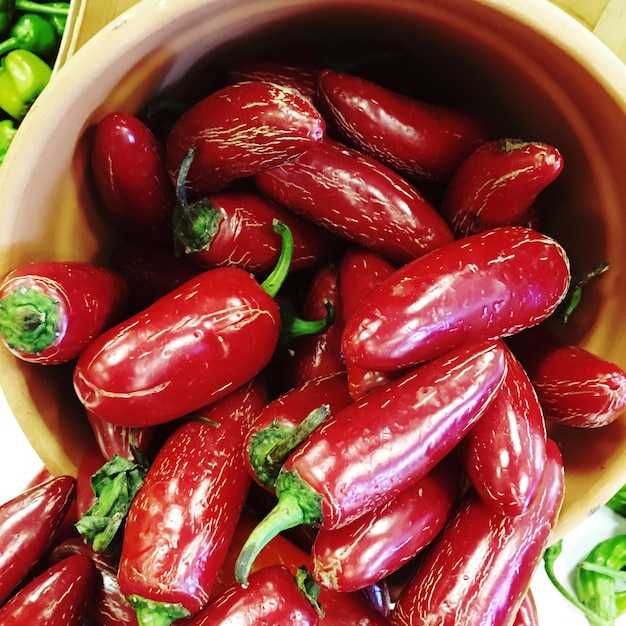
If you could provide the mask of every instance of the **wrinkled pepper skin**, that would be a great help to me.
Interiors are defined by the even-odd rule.
[[[313,105],[292,89],[264,81],[246,81],[226,86],[201,100],[184,113],[174,125],[166,141],[167,165],[171,179],[175,181],[185,153],[192,147],[196,148],[196,155],[186,180],[186,187],[190,194],[204,194],[221,190],[234,180],[252,175],[264,169],[276,166],[305,152],[321,140],[325,134],[325,122]]]
[[[175,189],[166,168],[164,149],[146,125],[131,113],[117,111],[105,115],[95,126],[90,153],[90,170],[97,194],[102,203],[107,215],[120,234],[129,240],[156,243],[162,246],[172,246],[172,217],[175,200]]]
[[[294,576],[287,567],[280,565],[272,565],[259,570],[252,574],[247,588],[235,583],[207,606],[201,613],[183,622],[184,626],[228,626],[232,624],[239,626],[262,626],[266,624],[274,624],[282,626],[317,626],[320,622],[320,614],[296,583]]]
[[[451,241],[454,237],[444,220],[433,206],[406,180],[380,162],[327,137],[302,155],[280,166],[268,169],[254,176],[254,182],[258,189],[281,204],[353,243],[375,251],[393,263],[404,263]]]
[[[136,608],[139,624],[170,623],[149,621],[156,619],[150,603],[168,603],[163,609],[166,616],[170,606],[183,610],[177,617],[198,613],[206,604],[223,562],[245,500],[250,479],[244,459],[244,436],[252,420],[266,404],[266,393],[256,381],[252,381],[181,424],[163,445],[149,469],[142,486],[132,501],[126,522],[118,575],[120,590]]]
[[[546,460],[546,428],[543,412],[532,383],[519,361],[507,349],[507,371],[501,388],[482,418],[461,442],[459,452],[465,470],[478,495],[496,508],[513,515],[521,514],[530,503],[541,481]]]
[[[501,227],[456,241],[404,265],[368,294],[346,324],[342,341],[343,354],[347,362],[371,369],[392,370],[414,365],[468,343],[511,335],[547,319],[566,295],[570,282],[570,269],[567,254],[558,242],[531,229],[520,227]]]
[[[424,549],[443,528],[456,504],[459,491],[458,477],[444,461],[436,466],[424,477],[408,487],[384,505],[346,525],[336,529],[319,531],[312,546],[313,572],[315,580],[322,586],[343,592],[359,590],[376,583],[395,571]]]
[[[547,546],[563,500],[564,478],[563,464],[559,449],[554,441],[549,440],[547,459],[542,482],[533,501],[523,514],[512,516],[488,506],[471,489],[459,506],[446,527],[432,545],[417,571],[401,594],[388,619],[395,626],[510,626],[515,623],[516,615],[528,589],[533,575]]]
[[[532,328],[508,339],[509,345],[526,370],[535,388],[546,419],[576,428],[598,428],[609,424],[621,415],[626,407],[626,373],[620,366],[590,352],[582,347],[568,344],[545,328]]]
[[[4,601],[26,576],[50,547],[65,517],[73,503],[76,492],[75,478],[68,476],[60,476],[48,479],[25,490],[15,497],[0,506],[0,602]]]
[[[28,263],[9,272],[0,283],[0,334],[3,342],[14,355],[25,361],[46,365],[54,365],[74,359],[100,334],[121,319],[128,299],[128,287],[123,277],[114,270],[87,262],[44,261]]]
[[[540,192],[556,179],[562,170],[564,161],[558,149],[546,143],[505,138],[486,142],[469,155],[456,171],[447,187],[442,200],[441,211],[458,239],[482,231],[502,226],[538,224],[533,204]]]
[[[480,145],[489,140],[491,136],[484,123],[468,113],[447,107],[428,104],[397,93],[355,75],[326,69],[318,77],[317,90],[321,110],[328,116],[330,121],[341,133],[346,143],[383,163],[411,179],[416,177],[434,180],[448,180],[465,159]]]
[[[35,626],[82,626],[90,598],[96,583],[96,569],[91,559],[83,555],[73,555],[51,566],[23,587],[0,608],[0,622],[5,626],[23,626],[27,624]]]
[[[84,351],[77,363],[74,375],[75,390],[86,409],[115,424],[126,426],[146,426],[167,422],[197,410],[215,401],[254,378],[269,361],[276,347],[280,332],[280,313],[276,302],[247,271],[232,267],[207,270],[161,298],[144,310],[105,332]]]

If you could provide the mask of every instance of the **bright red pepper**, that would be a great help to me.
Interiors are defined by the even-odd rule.
[[[539,193],[557,178],[563,167],[563,159],[558,149],[546,143],[506,138],[484,143],[467,157],[457,170],[448,185],[442,200],[441,211],[455,234],[459,238],[496,227],[512,225],[527,226],[536,222],[534,203]]]
[[[477,492],[485,501],[510,514],[519,514],[525,510],[534,496],[541,481],[546,458],[546,429],[543,412],[532,384],[518,360],[507,349],[507,370],[502,386],[481,420],[476,424],[460,444],[459,451],[465,471]]]
[[[144,310],[102,334],[79,358],[74,373],[74,388],[84,407],[101,418],[123,426],[148,426],[170,421],[208,405],[255,377],[267,364],[275,351],[281,331],[281,317],[278,305],[269,292],[275,293],[286,275],[290,253],[286,244],[287,254],[261,286],[247,271],[234,267],[208,270],[164,296]]]
[[[70,476],[60,476],[51,478],[25,490],[10,500],[0,505],[0,603],[6,599],[50,547],[59,529],[75,498],[75,479]]]
[[[529,589],[524,598],[512,626],[539,626],[539,621],[536,604],[531,590]]]
[[[0,622],[5,626],[23,626],[27,624],[41,624],[47,626],[82,626],[90,598],[96,583],[96,571],[92,560],[83,555],[75,555],[56,563],[32,580],[7,601],[0,609]]]
[[[563,500],[564,480],[563,462],[556,443],[549,439],[547,460],[541,484],[533,501],[524,513],[513,516],[488,506],[473,491],[469,492],[439,537],[434,541],[410,582],[404,589],[388,619],[395,626],[454,626],[512,626],[533,576],[547,546]]]
[[[13,354],[26,361],[42,364],[58,364],[75,358],[92,340],[120,318],[128,299],[128,288],[123,278],[117,272],[91,263],[77,262],[45,261],[28,263],[15,269],[7,274],[0,285],[0,335],[4,343]]]
[[[113,225],[123,237],[135,241],[148,242],[171,247],[172,239],[172,216],[176,198],[174,186],[166,169],[164,148],[145,124],[131,113],[116,111],[106,115],[96,124],[90,151],[90,169],[98,197]]]
[[[252,177],[258,189],[284,206],[323,226],[336,235],[376,252],[394,263],[404,263],[453,240],[453,236],[449,228],[437,211],[415,188],[399,175],[377,161],[326,137],[302,155],[279,166],[264,171]]]
[[[549,317],[566,294],[570,283],[569,262],[565,251],[556,241],[533,230],[521,227],[502,227],[453,242],[403,266],[367,295],[346,325],[342,342],[345,361],[368,369],[391,370],[407,367],[433,358],[455,347],[482,340],[510,335],[537,324]]]
[[[436,466],[424,477],[408,487],[384,505],[344,526],[332,530],[320,529],[312,547],[313,570],[314,579],[322,586],[344,592],[362,589],[377,582],[398,569],[426,547],[443,528],[456,504],[459,491],[458,475],[444,461]]]
[[[579,346],[569,344],[546,329],[542,327],[530,329],[508,339],[509,345],[528,373],[536,391],[546,419],[573,427],[586,428],[602,427],[612,422],[620,416],[626,407],[626,372],[618,365],[606,360]]]
[[[275,484],[278,503],[251,535],[238,560],[236,576],[240,582],[245,582],[247,571],[257,552],[276,533],[302,523],[317,525],[321,528],[337,528],[382,505],[424,476],[455,447],[478,419],[501,385],[506,369],[505,348],[498,342],[487,342],[457,351],[428,363],[386,386],[377,388],[365,397],[351,404],[330,418],[305,441],[284,463]]]
[[[425,103],[395,92],[355,75],[327,69],[320,74],[317,86],[321,109],[333,125],[338,128],[347,143],[410,178],[417,177],[438,180],[448,180],[462,162],[480,145],[492,137],[483,122],[470,114],[453,108]]]
[[[197,414],[197,419],[190,419],[179,426],[163,445],[149,469],[144,482],[131,504],[126,522],[118,575],[120,589],[136,610],[139,624],[170,624],[176,619],[198,613],[206,604],[223,562],[245,500],[250,479],[244,458],[244,437],[252,420],[266,404],[266,396],[262,387],[253,381]]]
[[[91,507],[95,503],[96,497],[91,484],[91,478],[106,462],[96,441],[92,441],[87,447],[81,459],[77,469],[76,480],[76,515],[78,521]]]
[[[186,187],[191,193],[202,194],[221,190],[234,180],[252,175],[264,169],[278,165],[303,153],[322,139],[325,133],[325,124],[320,114],[308,101],[295,91],[270,82],[258,81],[245,81],[224,87],[201,100],[184,113],[174,125],[166,142],[167,164],[172,180],[176,180],[184,156],[191,147],[197,150],[186,180]]]
[[[234,584],[213,601],[197,615],[182,622],[185,626],[228,626],[235,623],[239,626],[263,626],[267,624],[274,624],[282,626],[317,626],[320,622],[320,611],[315,598],[315,591],[309,591],[306,573],[301,573],[295,577],[288,568],[282,565],[273,565],[258,570],[251,575],[246,587]]]

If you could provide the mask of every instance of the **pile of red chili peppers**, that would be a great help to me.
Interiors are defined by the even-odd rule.
[[[29,368],[69,363],[73,369],[73,389],[95,436],[77,477],[44,477],[0,510],[0,535],[5,548],[0,555],[0,623],[18,624],[35,615],[51,626],[80,624],[207,625],[533,626],[538,620],[528,586],[549,542],[563,499],[565,468],[551,428],[600,428],[617,419],[626,405],[626,373],[617,365],[557,337],[553,327],[572,313],[583,282],[607,269],[603,263],[577,280],[563,245],[542,232],[542,192],[559,177],[565,159],[554,145],[532,139],[498,136],[478,111],[422,100],[393,82],[402,51],[385,51],[338,70],[307,57],[298,61],[275,58],[238,63],[204,94],[175,102],[158,101],[136,115],[122,110],[106,114],[92,128],[91,165],[94,205],[115,235],[109,263],[41,260],[16,268],[0,283],[0,333],[7,348]]]

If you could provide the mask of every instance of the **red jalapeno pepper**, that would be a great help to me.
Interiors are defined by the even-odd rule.
[[[508,339],[509,344],[528,373],[536,391],[546,419],[573,427],[586,428],[602,427],[612,422],[620,416],[626,407],[626,372],[618,365],[606,360],[579,346],[569,344],[542,327],[530,329]]]
[[[228,395],[179,426],[163,445],[150,467],[143,483],[131,504],[125,527],[118,576],[121,591],[135,608],[140,625],[154,624],[169,625],[176,619],[196,614],[207,604],[212,587],[216,580],[244,503],[250,479],[244,459],[244,436],[252,420],[265,405],[266,397],[262,387],[255,380]]]
[[[529,589],[524,598],[513,623],[512,626],[539,626],[539,621],[536,604],[531,590]]]
[[[74,371],[74,384],[77,395],[86,408],[102,419],[124,426],[147,426],[167,422],[204,407],[254,378],[269,362],[277,345],[281,329],[281,317],[278,305],[271,294],[275,295],[287,272],[293,243],[285,226],[280,229],[285,239],[284,254],[273,272],[260,285],[247,271],[235,267],[217,268],[206,271],[161,298],[144,310],[102,334],[81,356]]]
[[[120,274],[107,268],[84,262],[45,261],[28,263],[13,270],[7,274],[0,285],[0,335],[3,342],[14,355],[26,361],[42,364],[57,364],[74,359],[94,338],[120,319],[128,298],[128,287]]]
[[[4,601],[22,581],[49,548],[74,500],[76,491],[75,480],[72,476],[61,476],[51,478],[25,490],[10,500],[0,505],[0,602]]]
[[[313,432],[282,466],[275,487],[278,503],[253,532],[243,549],[237,563],[236,577],[244,583],[251,563],[262,546],[278,532],[302,523],[318,525],[322,528],[337,528],[382,505],[424,476],[454,448],[480,416],[500,386],[506,369],[504,347],[498,342],[487,342],[457,351],[428,363],[396,381],[379,388],[330,417],[323,426]]]
[[[26,624],[46,624],[46,626],[82,626],[88,604],[96,582],[96,571],[92,560],[83,555],[73,555],[51,566],[23,587],[0,608],[0,622],[5,626],[22,626]]]
[[[166,143],[167,164],[171,179],[175,181],[184,156],[191,147],[197,151],[185,181],[188,191],[198,194],[220,191],[235,179],[250,176],[264,169],[278,165],[305,152],[325,136],[325,123],[321,116],[308,100],[292,89],[265,81],[246,81],[226,86],[201,100],[184,113],[173,126]]]
[[[96,125],[90,151],[90,169],[97,195],[113,225],[124,237],[136,241],[155,243],[164,246],[172,246],[172,217],[175,201],[175,190],[166,168],[164,148],[145,124],[135,116],[126,112],[117,111],[105,115]]]
[[[460,444],[459,451],[465,471],[480,497],[497,508],[514,515],[524,511],[534,496],[542,477],[546,456],[546,428],[542,409],[532,384],[518,360],[507,349],[507,370],[502,386],[481,420],[472,429]]]
[[[563,158],[557,148],[545,143],[506,138],[487,142],[480,146],[463,161],[448,184],[442,200],[441,211],[458,238],[501,226],[537,224],[534,208],[534,203],[539,193],[557,178],[563,167]]]
[[[404,263],[452,240],[453,236],[446,223],[436,210],[416,189],[395,172],[375,160],[327,137],[299,157],[255,175],[253,179],[258,189],[284,206],[323,226],[336,235],[376,252],[394,263]]]
[[[491,138],[485,124],[470,114],[456,109],[425,103],[393,91],[355,75],[326,69],[319,75],[317,89],[321,109],[338,129],[347,143],[410,178],[417,177],[438,180],[449,179],[462,162],[481,144]]]
[[[443,531],[433,543],[414,576],[403,590],[388,618],[393,626],[411,626],[418,624],[444,626],[505,626],[513,623],[530,584],[533,575],[547,546],[563,500],[564,476],[562,459],[556,443],[549,439],[546,465],[541,484],[533,501],[524,513],[513,516],[487,505],[473,491],[469,492]]]
[[[400,268],[367,295],[346,324],[342,341],[343,352],[346,361],[369,369],[390,370],[407,367],[432,358],[460,345],[510,335],[546,320],[566,295],[570,281],[569,262],[565,251],[556,241],[533,230],[521,227],[501,227],[456,241],[415,260]]]

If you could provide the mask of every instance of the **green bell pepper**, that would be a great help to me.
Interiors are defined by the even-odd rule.
[[[22,119],[30,107],[32,103],[48,83],[52,73],[51,67],[35,54],[27,50],[13,50],[3,57],[0,66],[0,108],[13,118],[17,120]]]
[[[53,52],[59,42],[59,37],[55,27],[51,24],[49,20],[35,13],[28,13],[21,16],[11,29],[9,38],[0,43],[0,56],[11,50],[20,49],[30,50],[41,57]]]
[[[16,129],[13,121],[9,119],[0,120],[0,165],[1,165],[16,132]]]

